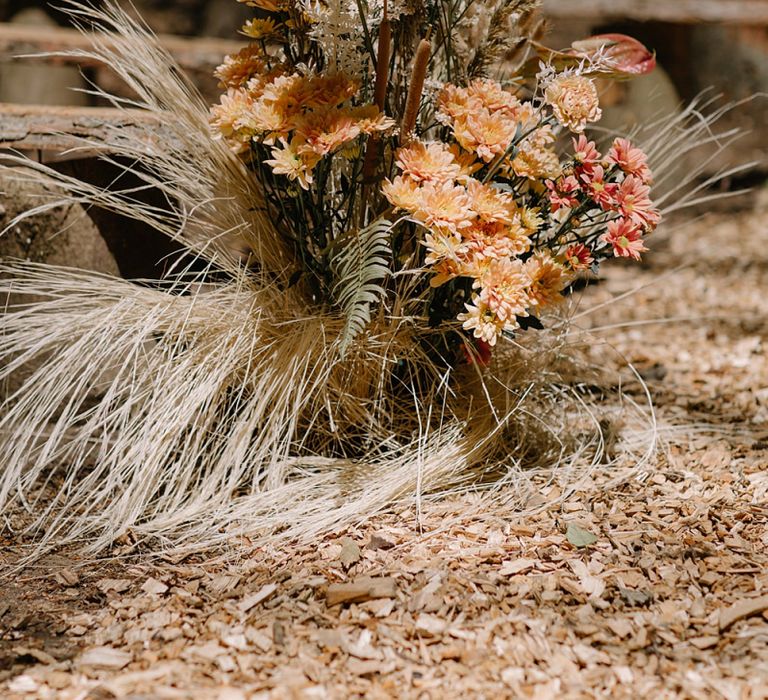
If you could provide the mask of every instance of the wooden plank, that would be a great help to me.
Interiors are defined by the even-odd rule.
[[[682,23],[693,23],[708,22],[753,25],[768,25],[768,0],[543,0],[543,10],[546,15],[554,19],[567,18],[588,18],[593,17],[617,19],[628,19],[644,21],[658,21]]]
[[[16,57],[30,54],[61,51],[88,50],[92,48],[92,39],[76,30],[64,28],[53,28],[0,23],[0,60],[12,60]],[[189,38],[167,35],[158,35],[158,41],[171,54],[183,70],[193,73],[200,72],[208,73],[221,63],[224,55],[235,52],[244,47],[242,42],[211,38]],[[88,62],[76,57],[57,57],[39,59],[54,62],[88,65]],[[99,34],[99,41],[110,44],[110,36]]]
[[[39,150],[60,153],[71,150],[69,157],[82,158],[113,151],[122,139],[130,138],[152,144],[161,139],[165,143],[174,138],[171,132],[157,116],[143,110],[123,110],[105,108],[34,106],[0,103],[0,148],[23,150]],[[83,148],[83,138],[87,138],[96,144]]]

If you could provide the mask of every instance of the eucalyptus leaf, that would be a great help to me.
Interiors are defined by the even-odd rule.
[[[591,546],[597,541],[598,537],[591,532],[580,527],[574,523],[570,523],[567,529],[566,536],[569,542],[575,547],[580,548]]]

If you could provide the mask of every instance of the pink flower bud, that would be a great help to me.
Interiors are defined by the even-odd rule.
[[[655,54],[645,47],[641,42],[627,35],[611,33],[592,36],[583,40],[573,42],[572,48],[584,57],[591,59],[598,59],[597,53],[602,49],[602,61],[613,75],[617,77],[642,75],[650,73],[655,67],[656,63]]]

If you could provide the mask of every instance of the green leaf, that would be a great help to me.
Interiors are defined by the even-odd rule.
[[[597,540],[597,536],[573,523],[570,523],[567,529],[566,536],[569,542],[574,546],[578,548],[587,547],[594,544]]]
[[[334,259],[332,265],[337,279],[332,292],[347,319],[341,335],[340,351],[342,358],[350,344],[363,330],[370,321],[372,306],[379,303],[386,293],[384,283],[390,272],[389,263],[391,258],[390,233],[393,224],[388,220],[381,217],[359,232],[351,234],[348,240]]]

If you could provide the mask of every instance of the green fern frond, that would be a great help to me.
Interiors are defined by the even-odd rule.
[[[391,249],[389,235],[393,225],[388,219],[380,218],[350,237],[335,258],[333,264],[336,280],[333,290],[334,297],[346,317],[346,321],[341,337],[340,352],[343,357],[352,340],[360,334],[371,319],[371,307],[381,301],[385,294],[384,283],[390,271]]]

